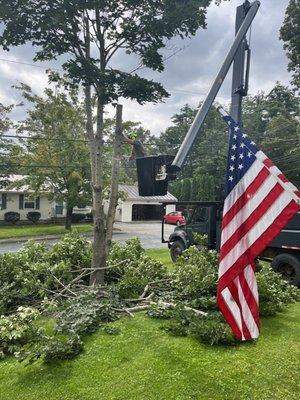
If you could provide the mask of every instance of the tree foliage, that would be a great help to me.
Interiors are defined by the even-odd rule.
[[[158,51],[166,46],[166,41],[174,36],[187,37],[194,35],[199,27],[205,27],[205,20],[206,10],[211,0],[196,0],[174,1],[145,0],[141,1],[131,0],[122,1],[112,0],[94,0],[90,1],[74,0],[66,2],[55,0],[49,2],[45,0],[30,0],[25,3],[19,0],[0,1],[1,18],[5,26],[0,42],[6,51],[12,46],[23,44],[29,41],[38,47],[36,53],[35,60],[48,60],[64,54],[72,54],[72,57],[63,63],[63,68],[75,84],[83,82],[94,86],[103,103],[109,103],[121,97],[136,99],[140,103],[147,101],[159,101],[168,94],[160,84],[140,77],[136,74],[126,72],[113,68],[105,68],[118,49],[126,49],[127,54],[135,53],[143,66],[159,71],[163,71],[163,55]],[[100,48],[99,53],[93,52],[89,58],[86,54],[86,32],[82,28],[83,24],[89,23],[91,31],[91,43]]]
[[[292,72],[293,79],[292,80],[293,85],[298,89],[300,88],[300,34],[299,36],[300,28],[300,0],[290,0],[288,6],[286,10],[285,17],[283,24],[280,30],[280,38],[284,43],[284,48],[286,52],[289,59],[288,70]]]
[[[9,113],[12,111],[13,107],[12,105],[6,106],[0,103],[0,189],[6,186],[9,182],[8,177],[11,172],[11,165],[10,154],[12,150],[13,146],[12,141],[4,136],[2,135],[8,134],[13,126],[13,124],[9,117]]]
[[[27,184],[35,193],[48,192],[49,200],[61,201],[65,203],[67,211],[66,227],[70,228],[74,206],[83,207],[91,203],[90,166],[89,149],[84,137],[85,127],[85,113],[83,105],[78,102],[77,93],[72,92],[68,95],[61,90],[56,93],[49,89],[45,90],[44,97],[34,94],[29,86],[23,84],[18,88],[22,91],[23,97],[31,104],[32,109],[28,111],[26,119],[19,123],[18,131],[30,137],[30,139],[23,139],[19,148],[19,161],[20,169],[26,177],[19,182],[19,184]]]
[[[245,131],[274,162],[296,186],[300,187],[300,178],[298,166],[300,162],[300,136],[298,116],[299,106],[299,97],[290,89],[277,82],[273,89],[267,94],[262,92],[246,98],[243,103],[243,121]],[[180,200],[222,200],[224,196],[223,188],[226,169],[228,146],[228,135],[227,128],[220,115],[215,109],[211,109],[200,135],[193,147],[189,156],[176,181],[171,183],[170,190]],[[197,111],[186,105],[172,118],[173,125],[167,128],[156,141],[157,145],[157,152],[165,152],[169,154],[175,154],[180,145],[192,122]],[[192,181],[192,189],[189,199],[187,194],[190,193],[184,186],[187,179]]]

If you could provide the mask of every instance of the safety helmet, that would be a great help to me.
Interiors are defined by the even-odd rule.
[[[128,137],[128,138],[132,140],[136,140],[138,136],[136,132],[131,132],[127,135]]]

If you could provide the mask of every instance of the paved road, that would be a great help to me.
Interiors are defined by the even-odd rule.
[[[117,222],[114,226],[119,230],[114,232],[113,240],[123,243],[130,238],[134,237],[138,237],[141,241],[143,248],[161,248],[166,246],[166,244],[161,243],[161,222],[143,222],[121,223]],[[12,243],[8,243],[0,240],[0,253],[9,252],[14,252],[20,249],[23,245],[25,241],[20,241]],[[170,225],[165,225],[165,237],[167,238],[170,233],[174,231],[174,226]],[[55,243],[60,240],[57,238],[51,239],[44,240],[47,246],[51,247]],[[89,238],[91,238],[91,235],[85,235]]]

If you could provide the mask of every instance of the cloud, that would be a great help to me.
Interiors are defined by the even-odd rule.
[[[161,74],[145,69],[139,71],[140,75],[163,83],[171,95],[165,102],[157,105],[149,104],[142,106],[133,101],[123,100],[124,110],[124,118],[142,122],[144,126],[157,135],[171,124],[171,116],[179,110],[186,103],[196,107],[207,93],[221,65],[234,38],[235,8],[243,2],[239,0],[232,0],[228,2],[222,2],[220,6],[212,5],[209,9],[207,15],[207,29],[198,31],[194,38],[182,40],[178,38],[172,39],[163,54],[166,58],[173,54],[165,63],[165,70]],[[278,80],[288,85],[290,77],[287,71],[287,59],[282,47],[283,43],[279,41],[279,30],[284,18],[288,0],[261,0],[261,6],[253,23],[251,37],[252,56],[250,78],[250,93],[254,94],[262,90],[268,92]],[[37,94],[42,94],[43,89],[49,85],[44,70],[25,65],[6,63],[0,60],[0,101],[6,102],[19,101],[19,96],[10,86],[20,81],[30,84]],[[27,45],[8,52],[0,52],[0,58],[4,58],[27,63],[32,63],[35,49]],[[122,52],[114,60],[114,66],[127,71],[131,70],[139,63],[136,58],[127,56]],[[230,100],[231,86],[231,72],[230,70],[218,96],[217,100],[227,104]],[[58,62],[46,62],[44,66],[60,67]],[[114,112],[112,108],[108,107],[111,116]]]

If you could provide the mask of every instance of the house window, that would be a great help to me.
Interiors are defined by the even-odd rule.
[[[63,215],[63,201],[56,201],[55,204],[55,214],[58,215]]]
[[[5,193],[0,193],[0,210],[2,210],[6,209],[7,205],[7,194]]]
[[[27,197],[29,196],[24,196],[24,209],[35,209],[36,199],[32,198]]]

